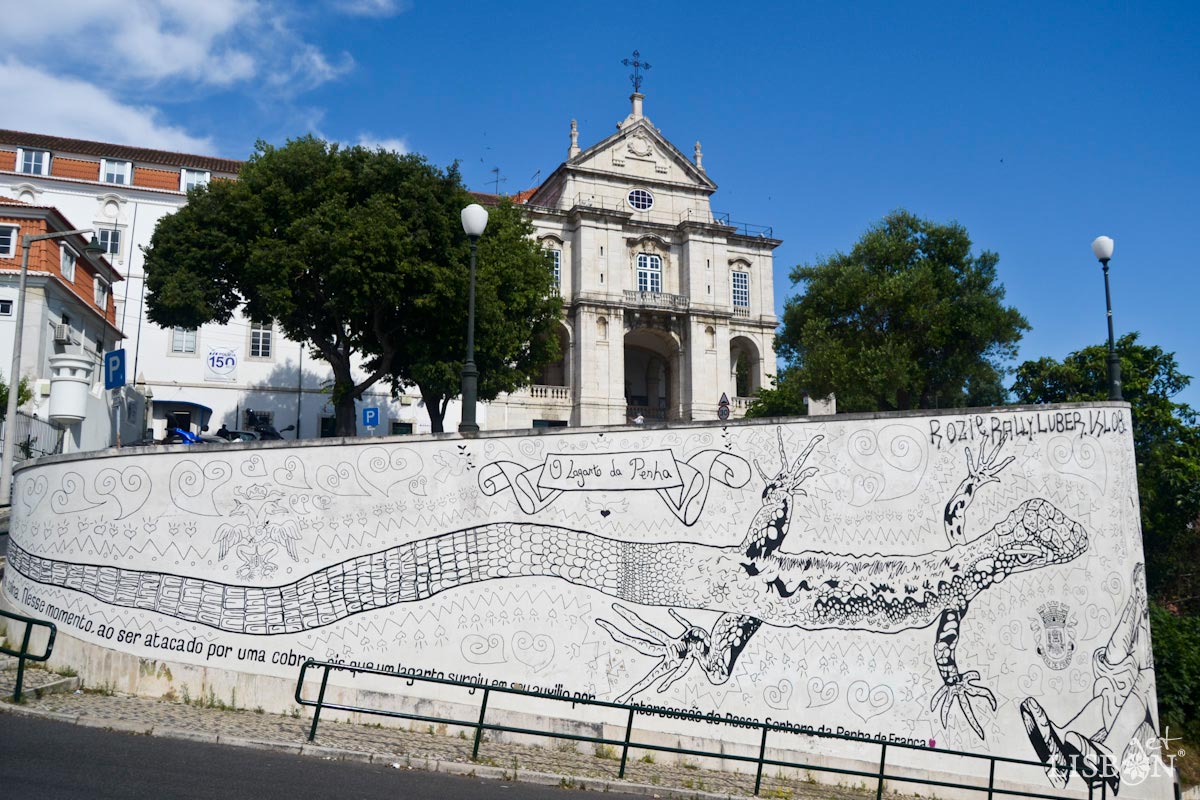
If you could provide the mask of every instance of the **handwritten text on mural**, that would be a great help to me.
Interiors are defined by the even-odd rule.
[[[1007,440],[1021,439],[1032,440],[1040,435],[1063,434],[1085,437],[1098,437],[1110,434],[1124,435],[1128,430],[1127,413],[1122,409],[1100,409],[1047,411],[1030,414],[980,415],[957,418],[933,418],[929,419],[930,443],[938,448],[962,443],[989,442],[1003,438]]]

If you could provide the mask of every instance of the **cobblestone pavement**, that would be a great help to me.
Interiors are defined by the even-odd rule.
[[[618,780],[620,749],[549,739],[545,747],[484,740],[477,762],[471,762],[472,737],[469,732],[423,725],[407,729],[321,720],[315,745],[307,742],[311,720],[305,715],[290,716],[83,691],[37,695],[36,686],[61,676],[30,669],[26,701],[15,707],[11,701],[11,681],[0,705],[0,712],[30,713],[113,730],[289,751],[318,757],[386,763],[402,769],[424,769],[563,785],[570,788],[641,792],[654,797],[727,797],[752,795],[754,776],[706,769],[702,759],[690,757],[677,763],[671,755],[631,749],[625,780]],[[765,774],[761,796],[802,800],[855,800],[874,797],[874,791],[817,785],[802,772],[784,777],[775,770]],[[9,674],[0,668],[0,681]]]

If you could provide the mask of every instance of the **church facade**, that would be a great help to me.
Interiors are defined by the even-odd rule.
[[[518,197],[529,211],[539,243],[551,256],[566,312],[558,332],[563,360],[545,372],[540,382],[493,405],[488,417],[491,427],[567,424],[572,425],[623,424],[641,417],[645,422],[718,419],[723,395],[732,417],[741,416],[751,397],[775,370],[774,335],[778,322],[774,312],[773,251],[781,243],[770,230],[735,224],[713,212],[709,202],[717,187],[704,168],[700,142],[695,143],[691,159],[668,141],[643,113],[643,94],[633,93],[630,112],[612,135],[583,150],[573,121],[568,157],[539,187]]]

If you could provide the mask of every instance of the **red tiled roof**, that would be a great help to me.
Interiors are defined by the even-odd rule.
[[[502,195],[498,194],[474,191],[469,192],[479,203],[489,206],[494,206],[499,204],[502,199],[510,199],[515,204],[524,204],[536,192],[536,187],[531,189],[523,190],[514,195]]]
[[[511,199],[515,204],[525,204],[533,195],[537,190],[538,187],[528,189],[517,192]]]
[[[102,158],[121,158],[140,163],[208,170],[214,172],[237,174],[242,165],[241,161],[202,155],[187,154],[40,134],[0,129],[0,144],[49,150],[53,152],[59,152],[86,155]]]

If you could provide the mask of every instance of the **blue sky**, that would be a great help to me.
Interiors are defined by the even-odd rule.
[[[1183,371],[1199,380],[1178,398],[1200,408],[1200,334],[1193,319],[1200,293],[1200,256],[1187,250],[1200,217],[1200,54],[1200,3],[757,3],[460,3],[390,0],[338,0],[292,4],[253,0],[46,0],[6,11],[6,53],[0,57],[0,78],[11,94],[0,115],[2,127],[242,158],[259,138],[278,143],[304,133],[420,152],[442,166],[457,159],[471,188],[490,191],[498,167],[501,191],[512,193],[545,178],[566,156],[570,119],[577,118],[584,147],[606,136],[628,112],[629,72],[620,62],[637,47],[651,65],[643,87],[646,114],[685,154],[700,139],[708,173],[720,185],[712,206],[739,221],[771,226],[784,243],[776,252],[777,303],[790,295],[789,269],[851,246],[867,226],[895,208],[965,225],[978,248],[996,251],[1007,298],[1034,326],[1021,345],[1020,359],[1062,355],[1105,338],[1103,279],[1088,245],[1100,233],[1116,239],[1112,273],[1115,327],[1176,353]],[[63,48],[73,35],[87,38],[92,46]]]

